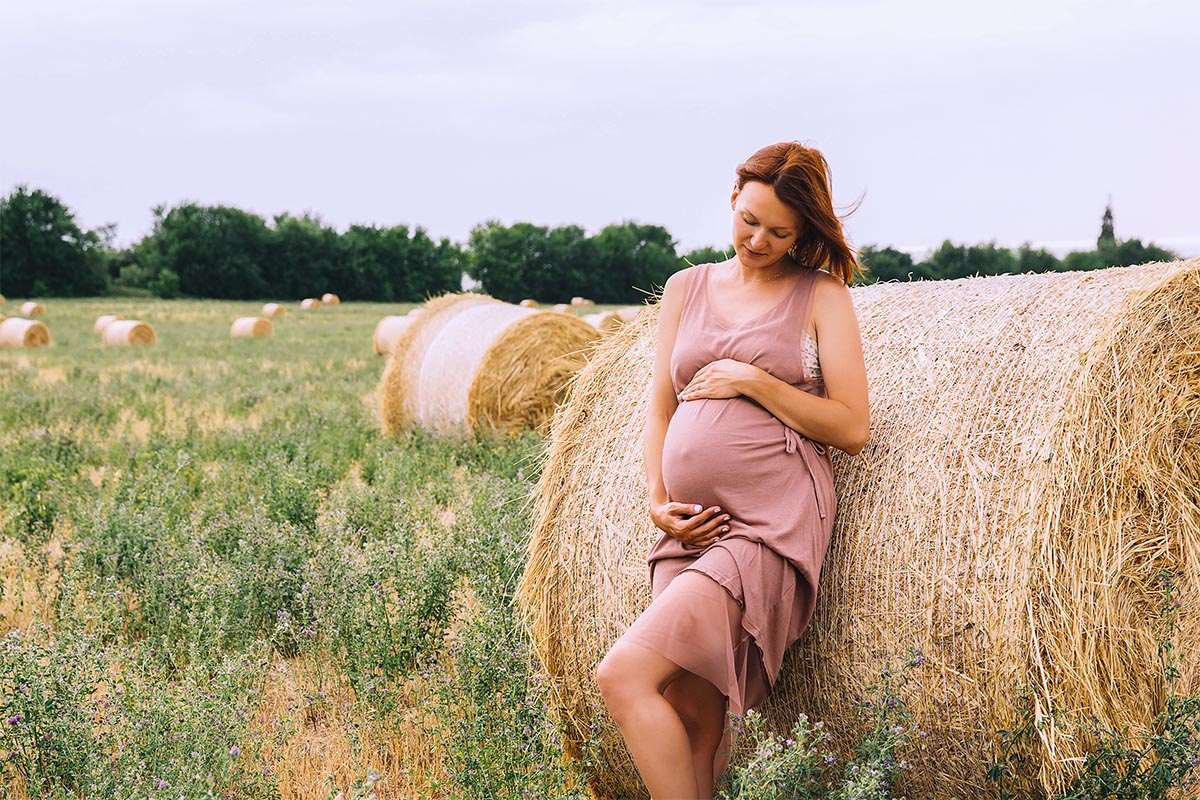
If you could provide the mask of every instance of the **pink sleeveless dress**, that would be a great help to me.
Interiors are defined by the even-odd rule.
[[[812,618],[821,567],[830,539],[835,508],[832,467],[827,448],[797,433],[749,398],[682,401],[674,413],[665,438],[662,469],[667,495],[674,501],[719,506],[731,516],[730,531],[709,547],[690,546],[663,533],[648,553],[654,602],[622,637],[659,653],[683,668],[712,682],[729,700],[730,712],[739,715],[763,701],[778,677],[786,649],[797,640]],[[725,322],[713,308],[709,286],[713,264],[694,267],[685,296],[670,371],[677,394],[701,367],[724,357],[750,363],[802,390],[824,396],[815,344],[808,332],[817,269],[802,273],[791,293],[774,308],[738,326]],[[720,585],[736,607],[717,592],[667,591],[675,577],[685,570],[700,572]]]

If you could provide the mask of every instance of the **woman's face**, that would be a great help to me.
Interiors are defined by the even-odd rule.
[[[746,267],[769,267],[783,258],[800,233],[800,221],[795,212],[778,198],[773,188],[767,184],[750,180],[740,190],[735,190],[732,197],[733,217],[733,242],[738,257]]]

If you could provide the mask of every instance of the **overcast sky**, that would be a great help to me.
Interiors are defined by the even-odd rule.
[[[590,232],[626,219],[665,225],[685,249],[729,241],[729,194],[736,164],[761,145],[794,138],[822,149],[831,164],[838,204],[862,203],[846,224],[853,243],[919,247],[943,241],[1092,246],[1110,194],[1118,233],[1200,255],[1200,1],[1184,0],[829,1],[517,0],[467,3],[427,0],[0,0],[0,190],[23,183],[59,196],[86,228],[116,222],[118,243],[132,243],[150,231],[153,205],[192,202],[235,205],[262,215],[313,212],[340,230],[353,223],[417,225],[460,242],[484,219],[582,225]]]

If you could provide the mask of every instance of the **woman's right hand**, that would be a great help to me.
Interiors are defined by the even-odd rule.
[[[699,505],[674,502],[667,502],[660,504],[651,504],[650,514],[655,525],[662,531],[686,544],[698,547],[708,547],[729,531],[730,516],[717,506],[705,508]]]

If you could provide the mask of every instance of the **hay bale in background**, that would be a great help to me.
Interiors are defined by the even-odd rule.
[[[635,306],[631,307],[626,307],[618,308],[615,312],[622,322],[626,323],[634,321],[638,316],[646,307],[644,306]]]
[[[301,301],[301,309],[308,310],[320,308],[322,304],[321,300],[314,298],[306,298]]]
[[[540,304],[536,300],[528,298],[523,299],[519,302],[519,306],[525,308],[538,308]]]
[[[31,348],[47,346],[52,342],[48,328],[40,321],[17,318],[5,318],[0,314],[0,348]]]
[[[34,301],[27,301],[20,306],[19,312],[21,316],[28,317],[38,315],[45,315],[46,309],[42,303]]]
[[[249,316],[236,319],[231,326],[231,337],[261,338],[273,336],[273,325],[268,319],[261,317]]]
[[[547,422],[556,405],[564,399],[567,381],[586,361],[586,353],[598,334],[577,318],[520,308],[482,295],[460,294],[436,298],[425,305],[425,312],[395,339],[380,387],[380,408],[385,430],[393,433],[416,424],[441,432],[464,431],[478,425],[505,430],[540,427]]]
[[[622,326],[623,322],[618,314],[613,311],[602,311],[583,315],[580,319],[595,328],[602,333],[610,333],[616,330]]]
[[[282,304],[276,303],[265,303],[262,309],[261,316],[270,319],[278,318],[286,316],[286,309]]]
[[[573,308],[568,304],[561,304],[556,304],[552,307],[552,311],[560,313],[573,314]]]
[[[374,350],[377,355],[386,355],[390,353],[393,344],[415,319],[425,312],[423,308],[416,308],[411,310],[405,315],[395,315],[384,317],[377,325],[374,332],[373,341]]]
[[[929,662],[911,674],[904,698],[927,738],[904,754],[913,767],[900,791],[911,797],[992,797],[984,777],[997,752],[997,731],[1014,729],[1025,701],[1045,721],[1049,708],[1095,717],[1108,728],[1146,730],[1163,702],[1155,622],[1161,595],[1156,577],[1161,569],[1184,571],[1178,634],[1185,656],[1181,692],[1200,690],[1200,607],[1196,590],[1200,556],[1200,430],[1200,258],[1188,262],[1096,271],[876,285],[854,289],[871,389],[873,438],[860,457],[835,457],[839,508],[813,625],[790,653],[778,686],[763,710],[777,731],[787,730],[800,712],[824,723],[843,752],[860,737],[854,696],[876,680],[882,663],[918,646]],[[646,313],[600,344],[553,423],[547,462],[537,492],[530,556],[519,594],[544,665],[560,685],[564,716],[577,749],[602,705],[592,677],[596,663],[650,600],[644,557],[656,534],[647,516],[640,444],[652,365],[656,313]],[[1048,723],[1013,788],[1022,796],[1060,789],[1088,742]],[[641,790],[615,727],[600,730],[610,772],[598,774],[593,785],[600,797]],[[1020,692],[1035,683],[1039,689],[1027,702]]]
[[[123,319],[123,317],[119,315],[108,315],[102,315],[97,318],[92,329],[96,332],[102,332],[110,323]]]
[[[143,346],[156,344],[157,339],[156,334],[152,326],[147,323],[135,320],[118,320],[112,322],[103,329],[102,334],[103,344],[107,346]]]
[[[321,303],[327,306],[335,306],[340,304],[340,299],[336,294],[330,293],[322,294]]]
[[[578,308],[579,307],[589,307],[595,305],[594,301],[580,296],[571,297],[570,306]]]
[[[8,302],[7,301],[6,297],[2,294],[0,294],[0,303],[4,302]]]

